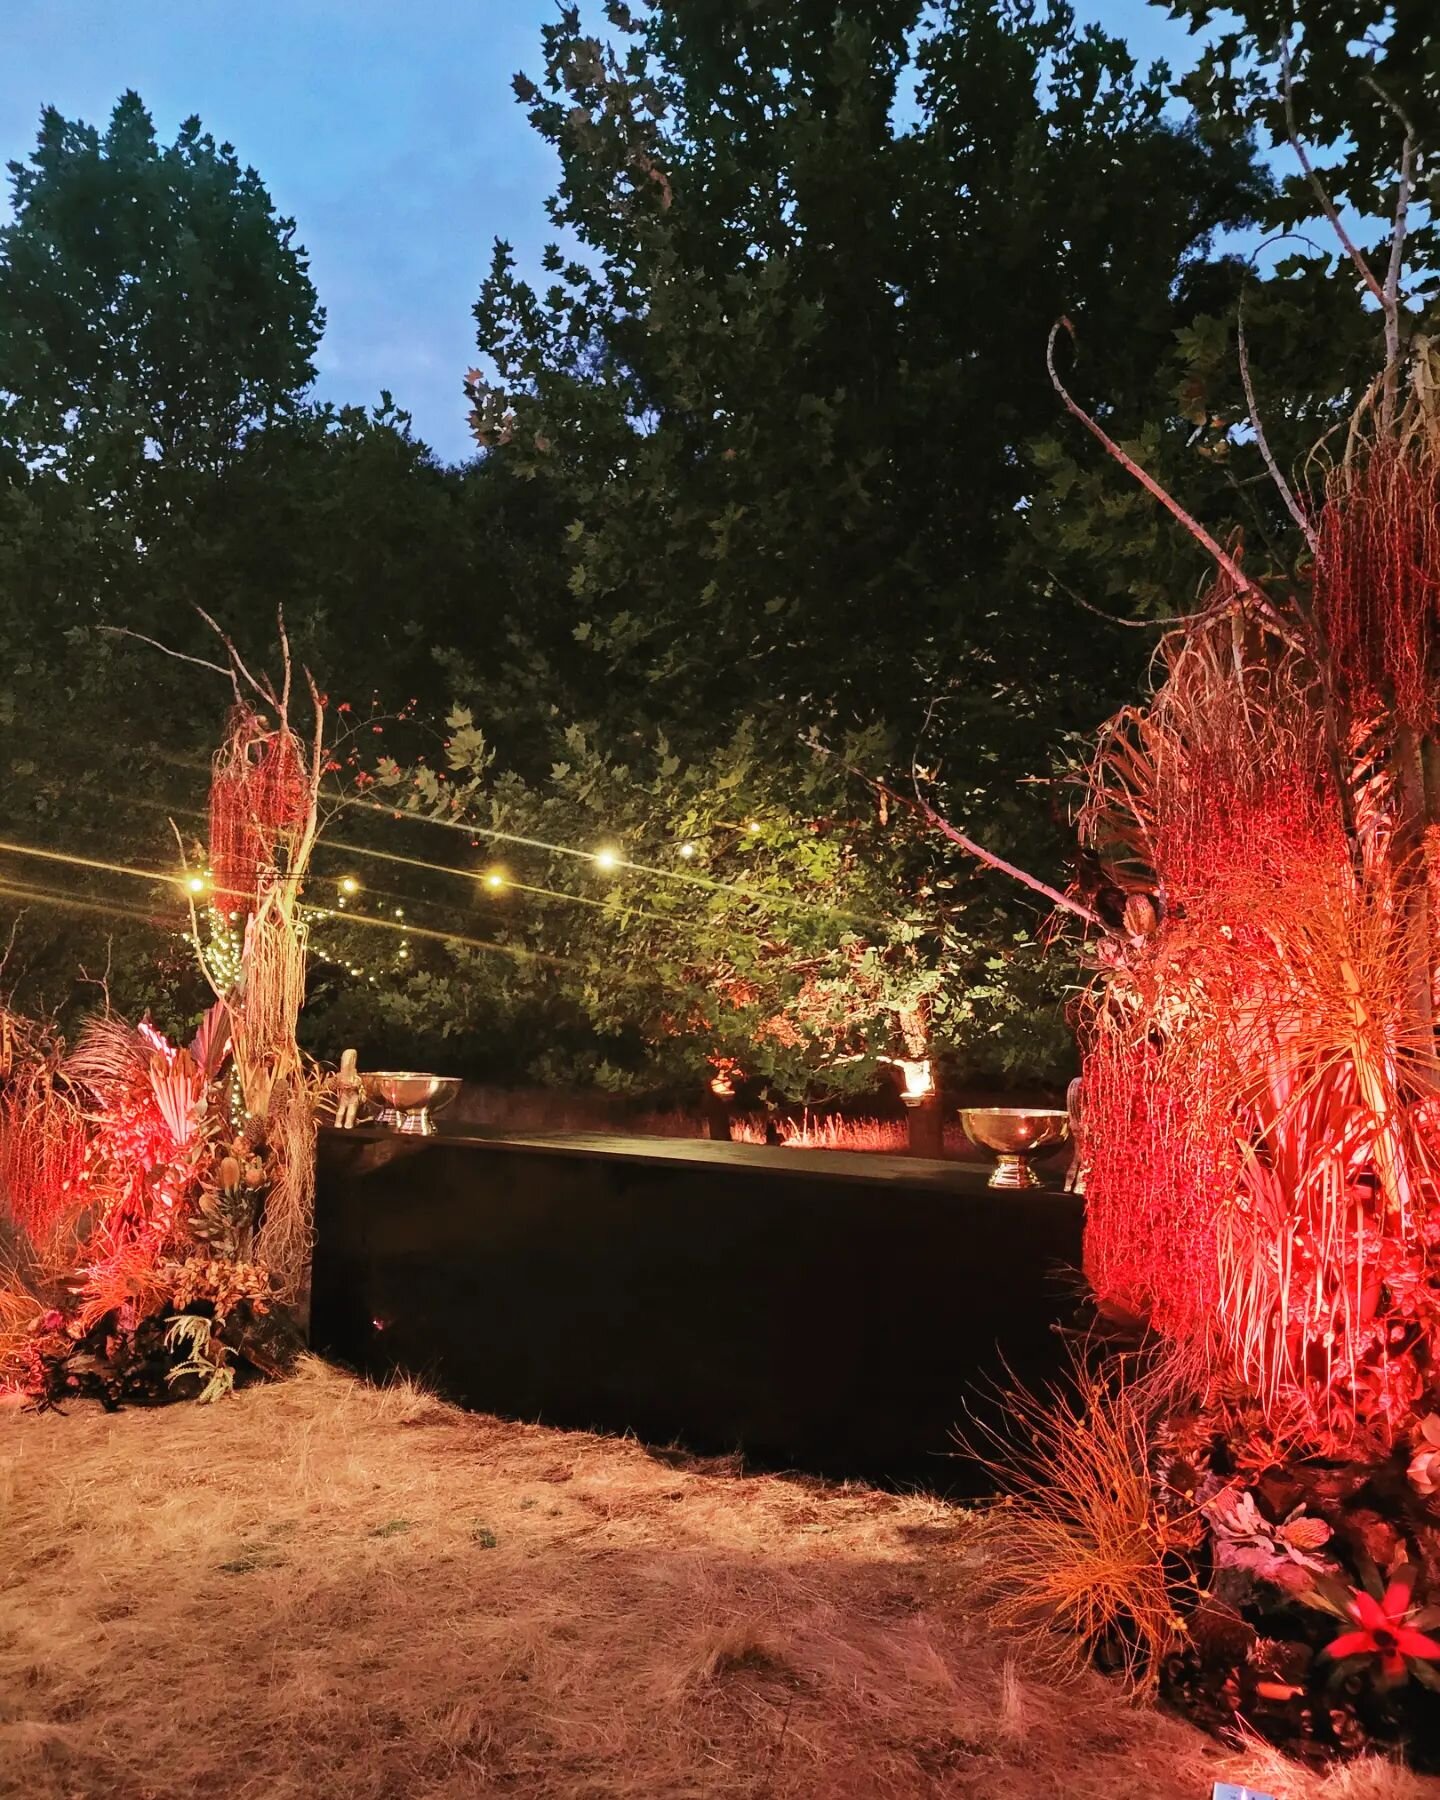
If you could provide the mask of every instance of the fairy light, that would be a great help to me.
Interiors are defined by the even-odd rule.
[[[346,875],[339,883],[340,889],[344,895],[353,895],[359,891],[359,881],[354,875]]]
[[[207,940],[203,946],[197,946],[205,968],[215,988],[221,993],[228,993],[236,986],[242,973],[244,941],[243,929],[238,926],[235,913],[228,914],[213,904],[207,910]]]
[[[686,841],[679,846],[678,855],[687,861],[693,859],[697,852],[697,846],[692,842]]]
[[[762,826],[760,822],[752,819],[748,824],[747,829],[750,835],[758,835],[762,830]]]
[[[502,890],[506,885],[506,877],[500,869],[493,869],[487,873],[484,879],[486,887],[493,891]]]
[[[605,871],[612,871],[619,867],[621,858],[618,851],[611,847],[607,846],[601,848],[594,853],[593,860],[597,867]]]
[[[205,890],[206,884],[204,877],[195,875],[188,878],[187,887],[192,894],[200,894]]]

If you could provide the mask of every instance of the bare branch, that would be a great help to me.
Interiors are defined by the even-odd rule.
[[[202,620],[209,626],[225,647],[234,669],[266,704],[278,710],[278,699],[269,680],[260,681],[251,673],[241,657],[233,641],[208,612],[197,604],[195,610]]]
[[[1346,231],[1337,210],[1310,159],[1298,132],[1294,113],[1291,51],[1288,34],[1281,41],[1280,56],[1287,135],[1294,151],[1327,219],[1346,253],[1350,258],[1374,297],[1382,307],[1386,306],[1386,294],[1364,257]]]
[[[1386,95],[1373,78],[1366,76],[1367,84],[1396,115],[1404,130],[1389,258],[1384,286],[1386,359],[1385,374],[1385,413],[1387,426],[1393,418],[1401,350],[1400,335],[1400,285],[1407,232],[1409,206],[1415,189],[1416,135],[1403,110]]]
[[[1042,895],[1058,907],[1099,927],[1103,922],[1096,913],[1053,887],[987,849],[955,827],[917,794],[913,797],[902,794],[877,778],[845,762],[817,740],[807,738],[802,740],[814,751],[836,762],[850,774],[897,804],[917,813],[950,840],[980,862]]]
[[[1198,621],[1222,614],[1226,608],[1203,607],[1191,613],[1169,615],[1150,619],[1129,619],[1108,613],[1085,599],[1064,582],[1050,569],[1047,573],[1054,584],[1070,601],[1084,610],[1112,625],[1135,630],[1168,629],[1182,624]]]
[[[292,665],[290,644],[284,620],[283,601],[277,604],[277,630],[281,651],[283,671],[283,679],[280,702],[281,720],[288,721],[289,702],[291,693]]]
[[[176,841],[180,864],[186,878],[182,883],[190,916],[190,938],[200,970],[212,992],[222,1001],[225,997],[215,983],[202,949],[193,892],[189,884],[189,867],[181,833],[174,819],[167,818]]]
[[[1052,384],[1066,409],[1085,426],[1115,460],[1169,512],[1211,556],[1229,578],[1239,594],[1247,595],[1286,645],[1298,651],[1303,650],[1260,587],[1243,570],[1231,554],[1139,464],[1123,450],[1071,396],[1059,377],[1054,358],[1055,340],[1063,327],[1074,340],[1074,327],[1064,315],[1052,327],[1047,341],[1046,362]]]
[[[1308,515],[1301,506],[1272,453],[1263,427],[1252,381],[1243,321],[1244,294],[1243,287],[1237,307],[1237,341],[1239,370],[1248,408],[1250,422],[1265,465],[1290,514],[1301,531],[1313,555],[1318,552],[1318,537]]]
[[[234,670],[175,650],[159,641],[128,628],[106,625],[100,625],[99,630],[104,633],[128,638],[145,644],[177,660],[202,668],[220,675],[235,684]]]

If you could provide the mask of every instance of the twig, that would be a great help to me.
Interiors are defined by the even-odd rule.
[[[285,625],[283,601],[277,604],[277,633],[281,649],[283,676],[280,704],[282,718],[288,718],[292,676],[292,663],[290,643]]]
[[[958,829],[918,795],[912,797],[900,793],[879,779],[846,762],[817,740],[805,737],[804,742],[814,751],[836,762],[850,774],[896,803],[918,813],[950,840],[980,862],[1043,895],[1055,905],[1094,925],[1104,925],[1099,915],[1043,881],[987,849]]]
[[[234,671],[206,660],[177,651],[157,640],[129,628],[102,624],[98,629],[104,633],[128,638],[145,644],[173,658],[218,674],[234,683],[235,679]]]
[[[1380,86],[1373,76],[1366,74],[1365,82],[1399,121],[1404,132],[1389,257],[1384,287],[1386,357],[1385,380],[1385,409],[1387,426],[1393,417],[1400,351],[1400,283],[1408,225],[1408,211],[1415,187],[1415,162],[1418,143],[1417,135],[1406,113]]]
[[[1308,515],[1300,505],[1272,452],[1263,427],[1252,381],[1243,321],[1244,291],[1242,287],[1237,306],[1237,341],[1239,370],[1249,412],[1249,418],[1265,465],[1289,512],[1302,533],[1313,555],[1318,553],[1318,537]]]
[[[1047,567],[1046,573],[1058,589],[1077,606],[1112,625],[1135,630],[1164,629],[1191,622],[1196,622],[1223,613],[1224,608],[1205,607],[1190,613],[1168,615],[1151,619],[1129,619],[1110,614],[1082,597]]]
[[[1167,490],[1111,438],[1104,428],[1072,398],[1058,374],[1054,358],[1055,341],[1062,328],[1075,340],[1075,330],[1069,318],[1062,315],[1052,326],[1046,347],[1046,365],[1054,388],[1066,408],[1139,483],[1207,550],[1239,592],[1249,596],[1285,644],[1300,653],[1304,648],[1291,633],[1264,592],[1217,541]]]
[[[1345,230],[1337,210],[1310,159],[1298,132],[1294,112],[1291,52],[1288,31],[1281,41],[1280,53],[1284,106],[1288,138],[1325,215],[1343,248],[1377,301],[1384,308],[1387,303],[1385,291],[1358,248]]]
[[[218,1000],[224,1001],[225,997],[215,983],[201,945],[198,923],[198,916],[188,874],[189,868],[181,833],[174,819],[167,818],[176,841],[181,867],[186,877],[182,884],[190,917],[190,938],[198,964],[207,984]]]

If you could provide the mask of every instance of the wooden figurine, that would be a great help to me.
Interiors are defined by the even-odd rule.
[[[335,1126],[348,1130],[355,1125],[364,1089],[358,1073],[356,1049],[348,1048],[342,1052],[339,1068],[334,1080],[336,1096]]]

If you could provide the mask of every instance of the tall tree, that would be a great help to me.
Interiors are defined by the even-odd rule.
[[[113,504],[147,479],[169,480],[185,469],[214,467],[235,453],[247,431],[293,409],[313,378],[313,357],[324,323],[292,220],[280,218],[257,173],[188,118],[171,146],[161,146],[139,95],[126,92],[103,132],[46,108],[29,162],[10,162],[13,217],[0,231],[0,437],[14,472],[60,470],[98,505]]]
[[[245,654],[267,660],[282,605],[296,650],[357,713],[394,712],[444,696],[434,660],[442,619],[483,665],[486,619],[474,615],[473,532],[486,508],[485,493],[438,465],[386,395],[377,409],[317,407],[306,397],[323,318],[292,221],[279,217],[259,177],[191,120],[162,146],[138,97],[126,94],[103,131],[47,111],[30,161],[11,164],[14,216],[0,235],[0,795],[0,905],[25,919],[5,974],[34,1005],[64,999],[81,964],[97,972],[111,938],[111,994],[125,1006],[159,1005],[189,960],[177,933],[186,915],[174,882],[127,878],[116,870],[175,868],[168,812],[190,840],[203,840],[204,771],[222,724],[227,692],[214,678],[107,630],[125,627],[211,661],[215,640],[193,611],[197,603],[219,618]]]
[[[1125,633],[1097,631],[1056,588],[1030,518],[1052,504],[1053,469],[1030,451],[1059,413],[1045,370],[1046,333],[1062,310],[1081,324],[1117,430],[1178,409],[1155,379],[1179,333],[1236,290],[1240,269],[1213,253],[1216,233],[1252,219],[1268,189],[1245,141],[1170,121],[1166,71],[1140,72],[1121,41],[1076,21],[1071,7],[990,0],[851,0],[839,5],[660,0],[644,7],[606,6],[610,37],[594,36],[575,5],[546,30],[541,78],[517,78],[517,93],[562,163],[550,217],[580,248],[547,253],[548,288],[525,282],[502,243],[476,309],[484,366],[471,381],[479,443],[568,509],[566,583],[531,606],[550,642],[580,646],[554,658],[553,775],[531,776],[534,807],[577,779],[563,728],[637,774],[614,824],[644,866],[674,847],[697,779],[734,776],[730,747],[742,730],[767,790],[788,789],[795,824],[865,814],[864,793],[819,783],[799,732],[814,729],[906,783],[919,771],[938,800],[994,847],[1056,864],[1047,809],[1016,784],[1050,775],[1057,751],[1129,690],[1144,654]],[[892,814],[883,833],[861,833],[885,870],[894,930],[972,947],[968,965],[947,970],[955,987],[994,985],[990,961],[1034,913],[1004,913],[987,878],[914,853],[913,831]],[[663,725],[671,788],[653,788],[654,735]],[[1166,560],[1198,568],[1180,534],[1158,540]],[[700,814],[733,820],[735,792],[718,791]],[[743,904],[728,922],[735,935],[755,930]]]

